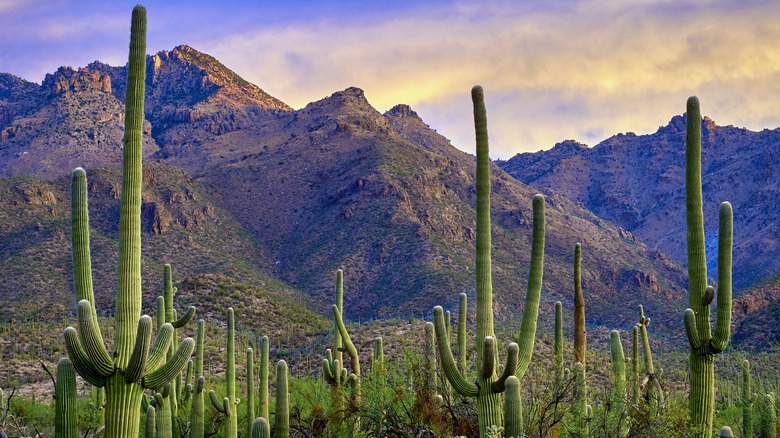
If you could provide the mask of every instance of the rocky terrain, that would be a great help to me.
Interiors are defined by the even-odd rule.
[[[203,303],[214,313],[222,303],[212,299],[217,290],[249,290],[257,304],[281,295],[278,311],[287,303],[302,303],[322,314],[332,302],[333,271],[345,269],[345,312],[350,319],[427,316],[436,303],[455,309],[459,292],[473,293],[475,170],[474,157],[458,150],[432,129],[407,105],[399,105],[382,114],[372,107],[359,88],[348,88],[296,111],[244,80],[212,58],[184,45],[149,57],[147,83],[146,191],[144,195],[144,252],[148,297],[156,295],[158,270],[163,262],[173,264],[184,300]],[[612,149],[565,143],[544,154],[517,157],[500,165],[519,179],[518,170],[532,180],[521,182],[495,166],[493,173],[494,288],[498,323],[507,331],[518,328],[530,256],[531,198],[540,189],[548,194],[545,275],[540,324],[549,329],[554,301],[560,300],[571,310],[574,243],[583,244],[583,279],[590,325],[628,329],[636,322],[636,306],[642,302],[663,336],[682,338],[678,320],[687,303],[685,274],[674,251],[675,236],[661,235],[660,228],[674,229],[656,220],[657,234],[647,233],[638,193],[663,191],[647,182],[633,183],[637,170],[624,165],[622,140],[640,138],[626,134],[607,141]],[[0,76],[0,187],[4,208],[0,214],[0,250],[4,253],[0,286],[1,318],[66,314],[70,308],[67,175],[74,166],[86,167],[90,180],[93,244],[97,249],[96,284],[113,284],[112,252],[115,246],[125,69],[96,62],[80,69],[61,68],[38,85],[4,74]],[[647,177],[657,171],[665,189],[680,190],[671,160],[655,162],[647,147]],[[607,208],[587,204],[589,199],[629,199],[610,216]],[[623,178],[597,189],[593,178],[603,172]],[[32,298],[44,297],[50,305],[40,312]],[[565,182],[563,189],[546,182],[546,175]],[[668,143],[679,137],[679,126],[670,128]],[[591,164],[588,153],[598,150],[604,155]],[[107,300],[112,294],[110,286],[98,290]],[[663,198],[659,210],[674,212]],[[730,184],[746,192],[747,182]],[[251,286],[246,289],[228,286],[236,283]],[[735,173],[722,170],[723,179]]]

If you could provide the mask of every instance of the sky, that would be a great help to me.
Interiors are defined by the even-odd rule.
[[[651,133],[685,110],[687,96],[698,95],[703,113],[718,123],[757,130],[780,127],[780,1],[661,0],[393,1],[356,0],[216,1],[155,0],[146,2],[149,23],[147,49],[150,54],[184,44],[211,55],[243,77],[296,109],[353,85],[363,89],[370,103],[382,112],[399,103],[409,104],[426,122],[462,150],[474,153],[474,140],[470,88],[477,83],[485,89],[492,157],[506,159],[521,152],[549,149],[562,140],[573,139],[592,146],[613,135],[626,132]],[[135,2],[95,0],[0,0],[0,70],[39,83],[62,64],[79,68],[97,59],[115,66],[127,63],[130,13]]]

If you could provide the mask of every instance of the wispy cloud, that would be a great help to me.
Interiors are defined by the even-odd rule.
[[[332,19],[291,26],[276,26],[229,36],[206,49],[244,76],[296,107],[350,85],[361,86],[375,106],[384,109],[402,101],[416,106],[426,120],[467,151],[472,148],[467,92],[473,83],[481,83],[487,91],[494,156],[507,157],[519,151],[551,147],[556,142],[570,137],[592,143],[619,131],[650,132],[683,110],[687,95],[699,94],[705,112],[718,121],[759,128],[764,122],[776,127],[780,122],[775,106],[765,97],[777,90],[780,77],[780,20],[780,4],[775,2],[675,1],[603,1],[578,2],[491,2],[478,6],[468,3],[431,9],[415,16],[368,23],[345,23]]]

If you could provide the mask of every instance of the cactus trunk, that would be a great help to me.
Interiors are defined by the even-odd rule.
[[[56,369],[55,396],[55,438],[78,438],[78,412],[75,371],[71,362],[68,358],[61,358],[58,363]]]

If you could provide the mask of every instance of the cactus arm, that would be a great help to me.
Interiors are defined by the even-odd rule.
[[[477,396],[479,388],[473,383],[467,381],[458,371],[448,342],[446,342],[446,337],[442,307],[436,306],[434,309],[434,325],[436,336],[436,341],[440,362],[445,375],[456,391],[463,396]]]
[[[447,336],[448,340],[451,339],[451,313],[448,309],[445,313],[445,327],[447,332]]]
[[[106,349],[92,314],[90,302],[86,300],[79,301],[77,309],[77,315],[79,323],[79,332],[81,340],[85,350],[97,372],[104,377],[109,376],[114,373],[114,362]]]
[[[76,292],[76,302],[83,300],[88,300],[92,308],[92,315],[99,334],[93,288],[90,249],[88,202],[87,192],[88,190],[86,172],[80,167],[72,171],[71,200],[72,250],[74,270],[74,288]]]
[[[156,371],[166,360],[167,356],[167,352],[171,344],[174,330],[172,326],[166,323],[160,327],[154,344],[150,351],[146,365],[145,372],[150,373]]]
[[[157,388],[161,387],[172,380],[179,375],[187,364],[196,344],[192,338],[186,338],[180,344],[178,349],[173,355],[165,364],[155,371],[150,373],[143,378],[143,386],[147,388]]]
[[[332,385],[336,383],[334,374],[332,372],[330,363],[327,358],[324,358],[322,363],[323,365],[323,373],[326,382]]]
[[[730,203],[725,202],[720,205],[719,211],[718,256],[718,280],[717,303],[715,331],[712,340],[712,349],[717,353],[725,349],[729,342],[732,308],[732,257],[733,235],[733,211]]]
[[[701,341],[699,337],[699,333],[696,326],[696,319],[694,311],[689,308],[684,311],[684,324],[686,332],[687,337],[691,347],[695,350],[698,350],[701,346]]]
[[[76,329],[69,327],[64,332],[64,336],[67,353],[79,375],[80,375],[89,383],[94,386],[99,387],[105,386],[106,382],[105,376],[101,375],[95,368],[90,359],[79,338]]]
[[[543,275],[545,235],[545,199],[543,195],[538,194],[533,197],[533,229],[532,242],[531,263],[528,280],[528,288],[526,296],[519,339],[519,353],[518,364],[515,374],[521,380],[530,364],[533,353],[541,294]]]
[[[482,372],[482,379],[490,379],[495,372],[496,353],[495,348],[495,339],[491,336],[487,336],[483,342],[483,359],[481,368]],[[445,326],[445,335],[447,331]]]
[[[173,328],[180,328],[184,326],[192,320],[196,312],[196,308],[194,306],[190,306],[185,314],[180,318],[170,323],[175,327]]]
[[[525,436],[523,432],[524,428],[523,426],[522,409],[520,386],[520,381],[513,375],[508,375],[506,381],[506,399],[504,408],[505,424],[505,437],[520,437]]]
[[[358,378],[360,375],[360,366],[358,352],[349,335],[343,322],[338,306],[334,305],[333,307],[334,317],[338,330],[341,335],[344,345],[345,350],[351,358],[352,371]]]
[[[226,415],[229,410],[229,401],[226,396],[222,402],[217,398],[216,394],[213,390],[209,390],[209,398],[211,402],[213,407],[219,412]]]
[[[343,357],[343,341],[341,333],[335,321],[334,322],[334,327],[335,331],[334,336],[334,346],[333,351],[334,357],[343,366],[344,362]],[[344,311],[343,306],[343,271],[339,269],[336,274],[336,305],[343,318]]]
[[[143,315],[140,319],[138,323],[136,342],[134,349],[125,372],[125,381],[128,383],[135,382],[141,379],[148,359],[149,350],[151,338],[152,324],[151,318],[147,315]]]
[[[514,376],[514,371],[517,367],[519,348],[518,344],[513,342],[508,345],[507,350],[507,362],[502,374],[491,386],[491,391],[495,393],[505,392],[505,383],[510,376]]]
[[[467,371],[467,350],[466,345],[467,341],[466,336],[467,314],[467,296],[464,292],[459,295],[458,331],[457,335],[458,355],[458,362],[461,374],[465,375]]]

